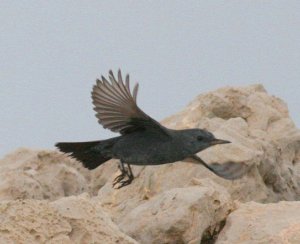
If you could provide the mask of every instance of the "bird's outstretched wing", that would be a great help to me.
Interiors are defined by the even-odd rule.
[[[166,135],[168,135],[166,128],[161,125],[145,113],[138,107],[136,102],[138,90],[138,84],[135,85],[132,94],[130,90],[129,75],[126,75],[125,84],[124,84],[120,69],[118,72],[118,79],[116,79],[112,71],[109,71],[109,78],[110,82],[104,77],[102,75],[101,80],[97,78],[97,84],[93,87],[92,96],[94,107],[99,123],[103,125],[103,127],[109,129],[114,132],[118,132],[122,134],[127,134],[137,130],[152,129],[160,132]]]
[[[241,163],[227,162],[222,164],[216,163],[208,164],[204,162],[201,158],[196,155],[193,155],[183,161],[194,163],[199,163],[201,164],[211,171],[217,175],[221,177],[229,180],[233,180],[238,179],[242,177],[252,168],[243,163]]]

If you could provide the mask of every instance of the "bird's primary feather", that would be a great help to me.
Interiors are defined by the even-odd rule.
[[[99,123],[103,125],[104,128],[107,128],[114,132],[118,132],[122,134],[127,134],[137,130],[151,129],[156,130],[165,135],[167,135],[167,130],[160,124],[145,113],[138,107],[136,102],[138,90],[138,83],[135,86],[131,94],[130,86],[129,75],[126,76],[124,84],[120,69],[118,72],[118,81],[115,77],[112,71],[109,71],[109,78],[110,82],[104,77],[102,76],[101,80],[97,80],[97,84],[93,87],[92,96],[94,107]]]

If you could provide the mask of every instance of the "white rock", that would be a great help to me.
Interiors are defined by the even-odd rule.
[[[224,220],[233,207],[230,197],[226,190],[210,181],[206,186],[193,186],[182,188],[175,188],[157,195],[134,209],[125,216],[120,224],[121,229],[126,233],[141,243],[200,243],[203,233],[215,230],[219,228],[218,224]]]
[[[81,165],[73,160],[68,158],[60,153],[51,151],[42,151],[26,149],[20,149],[15,152],[4,157],[0,162],[0,200],[29,199],[49,199],[53,200],[64,196],[75,195],[88,191],[88,174],[87,170],[83,169]]]
[[[248,202],[250,203],[243,204],[235,211],[229,215],[226,221],[226,225],[219,235],[216,244],[259,244],[263,243],[282,244],[286,243],[289,244],[300,244],[300,202],[281,202],[273,204],[261,204],[253,202]]]
[[[179,162],[158,166],[134,167],[135,179],[132,184],[120,190],[116,190],[111,187],[111,182],[115,174],[99,192],[99,196],[104,206],[112,215],[115,220],[119,221],[129,212],[142,203],[144,198],[150,198],[165,191],[175,188],[189,186],[192,178],[210,178],[215,182],[225,187],[234,199],[244,202],[253,200],[264,202],[272,202],[280,200],[300,200],[300,180],[299,176],[300,166],[300,155],[299,144],[300,132],[290,120],[286,104],[279,99],[269,95],[260,84],[247,87],[233,88],[224,88],[199,96],[180,112],[162,121],[166,126],[177,128],[191,128],[196,127],[208,129],[214,133],[218,138],[231,140],[231,144],[215,146],[198,153],[207,163],[232,161],[239,163],[245,163],[252,167],[248,174],[240,180],[228,181],[216,176],[200,165],[196,165],[184,162]],[[102,167],[113,167],[107,164]]]
[[[86,195],[66,197],[51,203],[44,200],[27,200],[5,201],[0,201],[0,243],[29,243],[33,244],[46,243],[71,243],[85,244],[94,243],[105,243],[109,244],[122,243],[134,244],[136,241],[122,233],[119,229],[104,212],[98,202],[91,199]]]
[[[116,239],[109,239],[115,229],[102,213],[100,205],[107,211],[114,222],[118,224],[128,233],[144,243],[185,242],[190,244],[199,242],[201,237],[209,235],[209,231],[218,231],[218,226],[226,216],[228,210],[232,210],[234,199],[243,202],[254,201],[267,203],[283,200],[300,200],[300,132],[289,116],[286,104],[279,99],[269,95],[260,84],[246,87],[224,88],[198,96],[185,109],[161,122],[168,127],[177,129],[188,128],[203,128],[213,132],[218,138],[231,140],[231,144],[214,146],[197,154],[208,163],[232,161],[249,165],[251,169],[243,178],[235,181],[225,180],[215,175],[200,165],[182,162],[158,166],[133,166],[135,178],[132,184],[119,190],[112,189],[112,181],[117,175],[117,160],[111,160],[92,171],[84,170],[81,164],[57,152],[20,149],[0,160],[0,200],[28,199],[41,199],[58,200],[52,203],[34,200],[25,200],[25,216],[21,211],[21,201],[0,202],[2,219],[6,221],[4,231],[0,228],[0,243],[10,243],[28,239],[30,244],[44,239],[51,243],[74,243],[78,240],[83,240],[107,243],[127,237],[118,232]],[[35,219],[46,226],[52,217],[45,217],[42,212],[39,219],[39,211],[50,213],[58,224],[46,230],[36,226],[32,232],[25,227],[31,223],[16,221],[20,219]],[[292,243],[300,243],[295,231],[299,232],[298,225],[287,227],[287,232],[281,232],[279,223],[274,229],[278,231]],[[252,203],[248,206],[260,206],[265,211],[276,217],[276,211],[267,210],[268,206],[272,209],[283,207],[283,203],[262,205]],[[298,221],[298,214],[293,217],[290,212],[279,212],[279,216],[288,216],[289,222]],[[95,199],[85,196],[65,198],[70,195],[80,195],[83,191],[93,195],[99,195]],[[110,227],[106,232],[93,232],[94,228],[103,229],[102,224],[108,222]],[[231,231],[230,224],[230,217],[219,239]],[[273,221],[271,217],[262,222],[271,229]],[[245,240],[252,240],[258,232],[253,231]],[[217,210],[213,200],[220,201],[220,206]],[[234,216],[246,206],[242,204],[241,209],[229,216]],[[292,208],[297,213],[297,202]],[[280,238],[275,235],[274,240],[280,242]],[[273,232],[269,230],[265,232],[271,236]],[[238,226],[233,230],[239,233]],[[95,222],[99,218],[103,223]],[[17,226],[16,230],[11,226]]]

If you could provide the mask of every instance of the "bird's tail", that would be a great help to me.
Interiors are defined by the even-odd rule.
[[[104,151],[100,149],[107,148],[107,142],[105,141],[93,141],[89,142],[61,142],[54,145],[61,151],[68,154],[82,163],[86,168],[90,169],[94,169],[103,163],[111,159],[111,157],[103,155]]]

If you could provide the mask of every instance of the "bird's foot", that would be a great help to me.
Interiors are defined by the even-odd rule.
[[[133,181],[134,177],[132,173],[131,167],[128,163],[126,168],[122,162],[121,161],[118,167],[121,172],[121,174],[115,178],[113,182],[113,186],[115,189],[119,189],[130,184]],[[128,179],[126,181],[125,178],[127,175]],[[119,185],[116,187],[114,186]]]
[[[121,174],[114,179],[113,183],[113,187],[117,189],[119,189],[130,184],[133,181],[134,177],[131,169],[129,164],[128,167],[128,168],[123,167],[119,167],[120,171],[121,169]],[[124,179],[127,175],[128,179],[126,180]],[[118,183],[119,185],[116,187],[115,187]]]
[[[121,182],[127,175],[125,171],[122,171],[124,172],[120,172],[122,173],[114,179],[113,182],[113,187],[117,184]]]
[[[118,189],[119,189],[130,184],[132,183],[130,182],[132,182],[134,178],[132,177],[130,177],[126,180],[122,180],[118,182],[120,184],[115,188]]]

